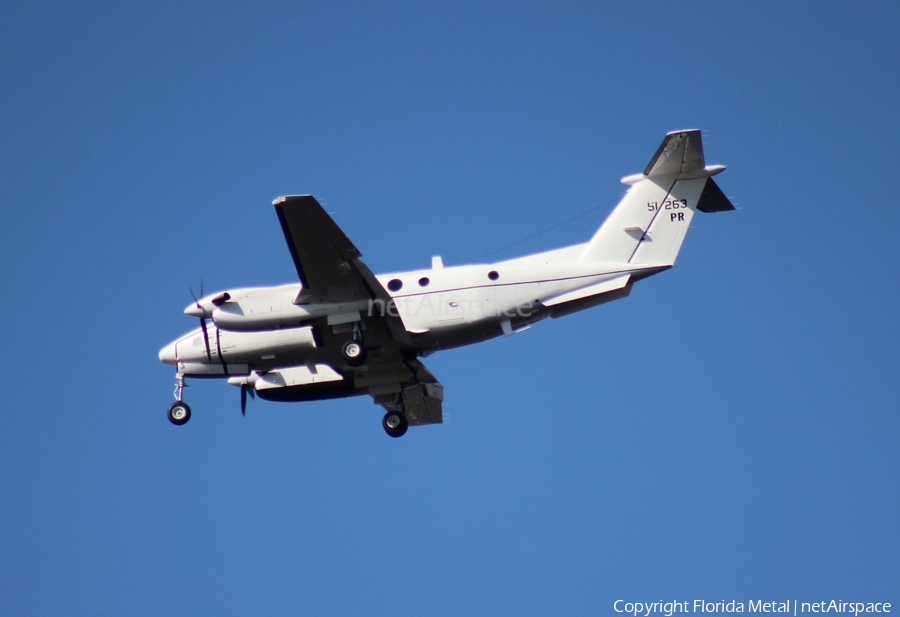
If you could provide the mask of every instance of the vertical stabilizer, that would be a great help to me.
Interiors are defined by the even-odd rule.
[[[659,265],[670,265],[674,263],[692,218],[702,199],[709,177],[725,169],[720,166],[706,167],[700,130],[669,132],[643,173],[622,179],[631,187],[588,244],[582,256],[582,261]]]

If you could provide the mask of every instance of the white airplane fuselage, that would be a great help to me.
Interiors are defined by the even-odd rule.
[[[196,328],[165,347],[159,354],[163,362],[176,365],[176,358],[185,365],[184,374],[196,376],[237,375],[246,373],[247,365],[269,367],[314,356],[315,341],[308,323],[325,318],[329,326],[357,322],[361,316],[398,315],[411,337],[412,345],[421,355],[514,333],[547,316],[556,299],[585,290],[583,297],[596,296],[601,288],[623,288],[629,275],[657,273],[669,266],[583,264],[575,260],[584,245],[496,263],[450,267],[376,275],[378,279],[390,293],[393,305],[375,299],[341,304],[299,305],[293,303],[303,287],[299,284],[229,290],[230,299],[224,307],[214,307],[206,298],[212,323],[207,327],[212,361],[207,361],[205,345],[200,344],[201,328]],[[197,306],[193,303],[184,311],[191,315]]]
[[[294,401],[368,394],[387,410],[382,426],[393,438],[404,434],[408,425],[441,423],[443,388],[418,359],[437,351],[516,333],[547,317],[559,317],[629,295],[633,283],[673,266],[695,211],[716,212],[735,209],[711,178],[725,168],[705,165],[699,130],[670,132],[643,173],[622,179],[630,188],[587,243],[492,263],[445,267],[440,257],[432,257],[432,268],[376,275],[360,260],[360,253],[312,195],[283,197],[273,202],[301,282],[271,287],[236,288],[199,298],[183,312],[200,320],[200,326],[161,349],[159,359],[176,367],[176,400],[168,414],[174,424],[186,423],[191,409],[180,400],[185,377],[221,377],[241,388],[242,411],[248,394],[271,400]]]

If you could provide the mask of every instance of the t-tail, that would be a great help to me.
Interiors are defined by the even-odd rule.
[[[583,261],[668,267],[674,264],[695,211],[716,212],[736,209],[711,178],[725,169],[722,165],[705,166],[701,134],[700,130],[683,130],[669,133],[642,174],[625,177],[621,181],[631,187],[589,242],[581,257]]]

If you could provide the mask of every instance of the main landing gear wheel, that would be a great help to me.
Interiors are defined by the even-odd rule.
[[[342,354],[348,365],[356,367],[361,365],[365,362],[366,356],[366,351],[361,341],[355,340],[349,340],[342,345]]]
[[[408,424],[403,411],[390,411],[383,417],[382,425],[388,436],[395,438],[401,437],[407,432]]]
[[[186,424],[190,420],[191,414],[190,406],[183,402],[179,401],[174,403],[169,407],[167,415],[170,422],[178,426]]]

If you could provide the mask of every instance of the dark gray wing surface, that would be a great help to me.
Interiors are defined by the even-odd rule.
[[[301,304],[338,303],[375,299],[383,290],[372,288],[372,283],[381,287],[364,265],[365,272],[360,271],[358,259],[361,253],[334,222],[312,195],[280,197],[274,204],[303,289],[294,303]]]
[[[409,336],[393,307],[393,300],[371,271],[360,259],[361,253],[326,212],[314,197],[309,195],[279,197],[274,203],[302,288],[294,302],[298,304],[334,304],[361,301],[374,301],[367,317],[378,321],[385,326],[393,339],[408,346]]]

